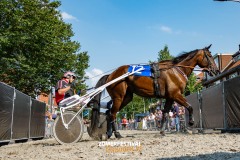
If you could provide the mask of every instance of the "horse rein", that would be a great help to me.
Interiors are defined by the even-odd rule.
[[[196,69],[194,68],[196,67],[182,65],[170,65],[166,63],[160,63],[163,65],[167,65],[171,67],[165,68],[160,68],[160,70],[166,70],[177,67],[188,68],[193,69],[195,71],[201,71],[208,70],[206,71],[210,70],[208,68]]]

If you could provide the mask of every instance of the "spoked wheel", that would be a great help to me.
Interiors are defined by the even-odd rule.
[[[73,120],[68,126],[68,128],[65,128],[62,121],[61,116],[58,116],[55,121],[53,128],[53,133],[56,140],[61,144],[70,143],[74,143],[80,140],[82,137],[84,131],[83,130],[83,124],[81,119],[80,116],[76,116]],[[65,122],[66,123],[67,123],[74,117],[76,113],[70,112],[66,112],[64,113],[63,114],[63,118]]]

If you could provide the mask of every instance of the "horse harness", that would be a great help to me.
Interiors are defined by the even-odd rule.
[[[160,77],[160,72],[161,68],[160,70],[158,63],[152,63],[151,65],[151,69],[153,81],[154,93],[156,97],[160,97],[160,83],[159,85],[158,80]],[[187,66],[176,66],[172,67],[177,70],[176,71],[182,75],[186,80],[187,82],[188,80],[188,78],[186,74],[180,69],[178,68],[181,67],[189,67]]]
[[[174,69],[176,69],[186,80],[187,82],[188,80],[188,78],[186,74],[180,69],[178,68],[180,67],[174,67]]]

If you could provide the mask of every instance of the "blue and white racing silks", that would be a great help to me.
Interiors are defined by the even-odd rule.
[[[151,69],[150,65],[130,65],[128,69],[128,73],[129,71],[130,73],[136,71],[140,69],[140,68],[144,70],[142,70],[140,71],[133,74],[133,75],[138,76],[144,76],[148,77],[152,76]]]

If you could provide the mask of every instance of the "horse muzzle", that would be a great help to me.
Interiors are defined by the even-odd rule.
[[[217,70],[213,69],[209,69],[211,70],[207,70],[208,74],[211,76],[216,76],[221,73],[220,70],[216,69]]]

